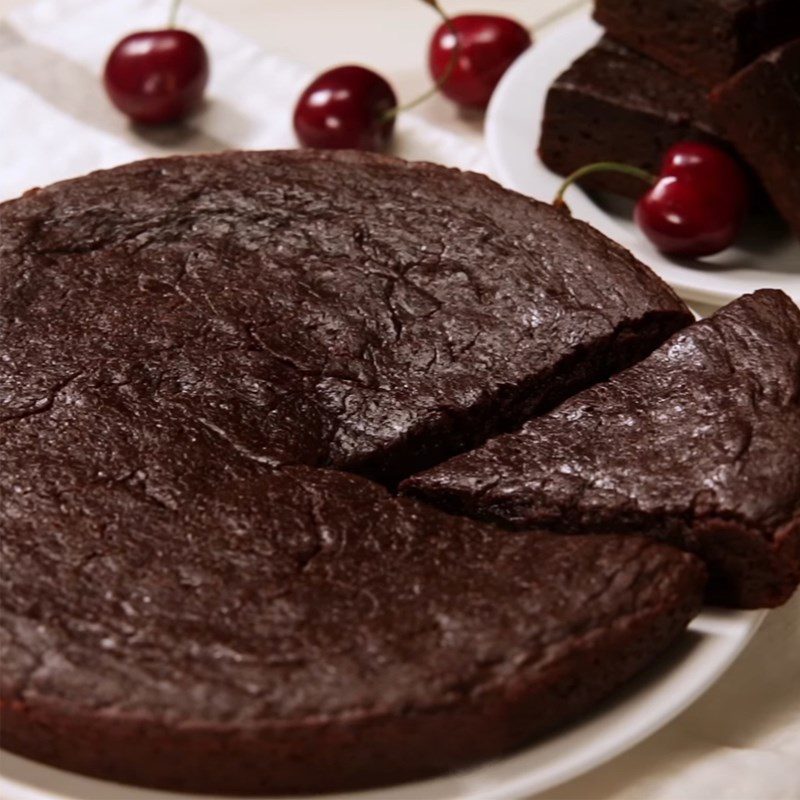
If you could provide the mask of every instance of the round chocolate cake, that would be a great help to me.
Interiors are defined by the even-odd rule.
[[[87,774],[163,788],[247,794],[340,790],[414,779],[500,755],[577,716],[645,666],[677,637],[700,606],[705,571],[694,557],[641,538],[510,533],[391,495],[394,483],[483,441],[644,356],[690,319],[686,308],[653,274],[599,234],[545,205],[506,192],[480,176],[373,156],[275,152],[243,153],[143,162],[34,191],[0,207],[0,542],[2,550],[2,744],[14,752]]]

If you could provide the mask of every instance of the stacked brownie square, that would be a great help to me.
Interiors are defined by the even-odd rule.
[[[774,204],[800,234],[800,150],[796,144],[800,113],[800,4],[793,0],[683,0],[652,2],[640,0],[595,0],[595,19],[605,27],[605,36],[556,79],[548,95],[540,145],[540,157],[549,168],[564,176],[591,162],[615,160],[655,172],[668,147],[685,139],[708,141],[738,152],[762,181]],[[583,181],[584,186],[637,198],[642,190],[637,180],[609,172],[590,176]]]

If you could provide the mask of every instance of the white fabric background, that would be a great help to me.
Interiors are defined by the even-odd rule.
[[[0,9],[15,6],[0,25],[0,199],[13,197],[30,187],[146,156],[236,147],[262,148],[295,146],[290,124],[292,104],[311,73],[283,57],[267,53],[247,38],[191,9],[183,10],[181,21],[199,33],[213,50],[213,74],[207,109],[177,133],[144,133],[134,130],[107,102],[97,77],[111,43],[129,30],[164,24],[164,0],[41,0],[29,5],[0,0]],[[742,657],[709,693],[669,726],[621,757],[544,795],[552,800],[800,800],[800,596],[771,614]],[[459,118],[445,102],[436,99],[418,115],[404,115],[399,126],[395,152],[409,158],[422,158],[471,169],[489,169],[480,141],[480,121]],[[303,1],[319,10],[321,27],[329,14],[325,38],[310,62],[341,43],[341,53],[320,65],[348,59],[348,35],[354,36],[353,15],[342,24],[347,8],[358,10],[369,24],[364,0],[337,0],[339,27],[331,27],[333,0],[273,0],[259,5],[282,30],[292,29]],[[383,56],[384,64],[416,64],[413,78],[401,71],[403,88],[424,86],[419,40],[434,23],[417,9],[407,13]],[[509,14],[529,8],[527,19],[541,18],[568,0],[508,1]],[[238,6],[236,0],[199,2],[226,17],[225,8]],[[255,11],[252,0],[238,3]],[[501,3],[473,4],[499,8]]]

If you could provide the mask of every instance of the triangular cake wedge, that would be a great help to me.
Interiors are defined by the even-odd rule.
[[[701,555],[711,571],[710,599],[742,607],[774,606],[786,600],[800,581],[800,310],[780,291],[764,290],[737,300],[712,316],[678,333],[643,362],[574,397],[547,415],[531,420],[517,432],[495,438],[485,446],[408,480],[402,490],[448,509],[516,527],[545,526],[557,531],[631,531],[649,535]]]

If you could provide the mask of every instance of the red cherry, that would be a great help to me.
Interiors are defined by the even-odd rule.
[[[296,134],[302,145],[312,148],[327,149],[352,149],[382,151],[389,144],[394,128],[394,115],[388,113],[397,107],[396,95],[389,83],[381,76],[369,69],[354,64],[334,68],[319,75],[302,93],[295,108],[293,121]]]
[[[458,104],[467,107],[483,109],[487,106],[495,88],[508,68],[533,42],[529,31],[514,20],[498,15],[476,14],[466,14],[453,17],[449,22],[443,22],[436,30],[429,46],[429,68],[434,81],[441,84],[442,93]],[[454,51],[457,47],[458,51],[453,64]]]
[[[136,122],[151,124],[172,122],[185,118],[200,106],[209,75],[209,60],[203,44],[194,34],[184,30],[170,29],[136,32],[122,39],[113,49],[105,65],[104,80],[107,93],[116,107]]]
[[[645,193],[636,206],[635,219],[642,231],[659,250],[669,255],[695,257],[712,255],[729,247],[737,237],[746,216],[748,204],[748,188],[747,179],[738,163],[727,153],[709,145],[696,142],[681,142],[672,147],[665,156],[658,179],[651,189]]]

